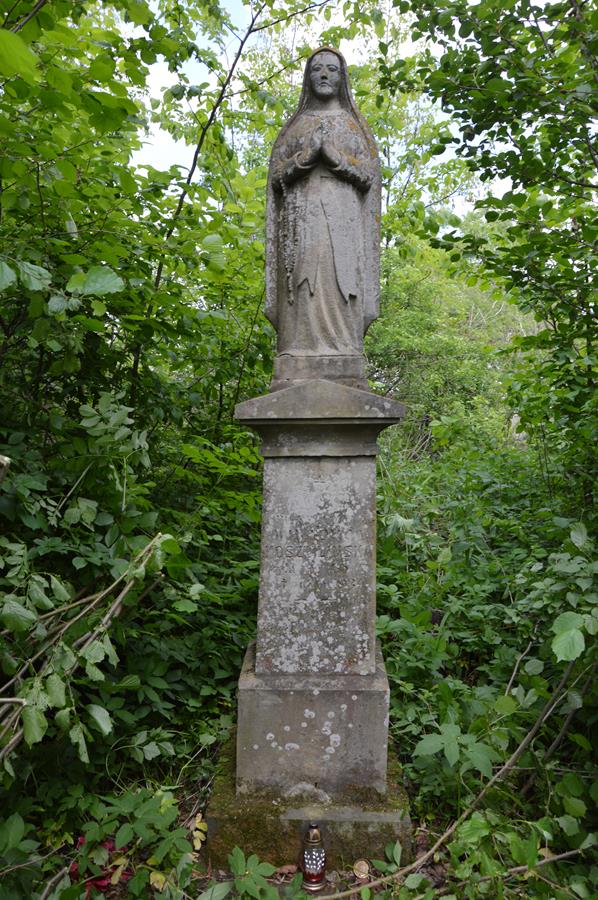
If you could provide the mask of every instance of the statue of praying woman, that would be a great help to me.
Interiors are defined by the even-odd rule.
[[[314,53],[307,62],[298,110],[281,131],[272,151],[268,184],[266,277],[267,285],[266,314],[278,332],[278,357],[363,357],[363,337],[369,325],[378,315],[379,289],[380,169],[376,146],[368,126],[355,105],[350,91],[346,62],[338,51],[324,48]]]

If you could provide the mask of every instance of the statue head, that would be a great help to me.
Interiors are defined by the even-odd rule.
[[[308,59],[305,67],[301,94],[295,117],[307,109],[324,105],[338,105],[355,115],[359,115],[351,94],[347,66],[345,59],[338,51],[328,47],[322,47],[315,51]]]
[[[323,103],[339,96],[342,78],[341,67],[341,61],[336,53],[325,49],[315,53],[311,58],[306,69],[306,73],[312,93]]]

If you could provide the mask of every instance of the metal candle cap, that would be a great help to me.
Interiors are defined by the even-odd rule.
[[[318,825],[314,824],[309,824],[307,833],[305,837],[305,843],[312,845],[321,844],[322,840],[321,833]]]

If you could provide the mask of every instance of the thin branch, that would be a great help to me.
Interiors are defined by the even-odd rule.
[[[40,207],[40,214],[42,230],[42,234],[45,236],[47,232],[44,204],[40,180],[40,168],[39,163],[36,163],[36,186],[39,199]]]
[[[55,511],[57,515],[76,489],[92,466],[92,463],[90,463],[79,477],[75,483],[66,495],[61,501]]]
[[[49,852],[42,856],[37,856],[19,864],[0,870],[0,877],[3,877],[9,873],[20,869],[27,868],[33,865],[36,865],[40,862],[54,855],[60,851],[63,847],[53,848]]]
[[[188,193],[190,184],[195,173],[207,134],[215,119],[220,107],[224,101],[227,89],[231,81],[246,43],[250,36],[256,31],[255,24],[264,8],[263,3],[253,16],[248,28],[239,44],[235,57],[206,122],[202,128],[194,153],[189,171],[180,195],[176,208],[166,232],[164,240],[168,241],[174,231]],[[158,289],[161,283],[164,260],[160,259],[154,283],[154,289]]]
[[[572,721],[578,710],[577,708],[571,710],[566,716],[560,729],[557,735],[546,751],[542,759],[544,765],[554,754],[564,739],[568,731]],[[535,768],[528,778],[521,792],[521,796],[524,797],[530,792],[536,780],[538,772]],[[593,682],[593,677],[598,663],[594,663],[591,669],[590,674],[585,683],[580,693],[582,701],[589,688]]]
[[[13,12],[23,0],[16,0],[6,13],[3,24],[2,23],[2,28],[6,28],[10,17]]]
[[[47,900],[51,892],[54,887],[61,879],[64,875],[68,874],[71,865],[67,865],[57,873],[48,881],[44,890],[40,896],[38,900]]]
[[[254,33],[264,30],[281,22],[286,21],[297,16],[315,9],[319,9],[328,4],[331,0],[322,0],[322,2],[311,4],[299,10],[297,10],[286,15],[270,21],[254,29]]]
[[[28,22],[35,17],[40,10],[44,7],[49,0],[38,0],[38,1],[30,12],[19,21],[11,30],[14,34],[15,33],[23,29]]]
[[[253,83],[251,87],[245,88],[231,93],[230,96],[238,96],[252,92],[255,88],[268,83],[274,79],[279,75],[290,68],[294,68],[301,60],[305,59],[308,54],[304,54],[300,55],[268,76],[258,81]]]
[[[212,108],[209,116],[201,130],[188,174],[182,189],[174,212],[164,237],[165,244],[174,232],[198,164],[201,152],[208,132],[215,120],[218,112],[223,102],[246,43],[255,30],[255,24],[266,4],[262,3],[253,15],[250,23],[240,43],[233,61]],[[133,364],[131,370],[131,401],[135,406],[137,382],[141,355],[141,344],[137,343],[133,351]],[[161,284],[164,265],[164,254],[159,261],[154,280],[154,290],[157,291]],[[151,303],[146,313],[151,316],[152,308]]]
[[[239,398],[241,384],[245,371],[247,353],[249,349],[251,338],[253,334],[258,315],[261,309],[261,306],[265,291],[264,289],[258,299],[258,300],[248,333],[246,343],[243,352],[241,365],[235,389],[233,402],[231,412],[231,419],[234,414],[234,410]]]
[[[508,683],[503,694],[507,695],[509,694],[517,674],[520,665],[523,660],[534,644],[533,638],[528,644],[524,651],[519,655],[516,661],[511,675]]]
[[[492,788],[508,774],[533,740],[544,722],[556,706],[567,683],[575,662],[571,661],[567,666],[554,692],[544,706],[533,726],[510,757],[499,770],[487,783],[474,799],[467,809],[460,815],[438,839],[431,848],[409,865],[398,870],[390,876],[386,876],[371,882],[367,885],[370,889],[401,880],[406,875],[420,868],[433,857],[436,853],[468,818]],[[326,896],[327,900],[336,900],[354,895],[356,889],[352,889]]]
[[[575,849],[540,860],[532,867],[522,865],[508,869],[503,873],[499,873],[496,875],[490,875],[484,876],[475,882],[476,885],[499,878],[502,880],[515,876],[533,872],[538,868],[576,856],[584,852],[582,849]],[[456,887],[471,885],[471,880],[466,881],[462,881],[455,885],[444,888],[437,892],[437,897],[445,893],[452,893]],[[562,887],[558,889],[564,890]]]
[[[28,668],[47,652],[50,646],[57,642],[54,638],[60,639],[70,627],[92,611],[94,607],[117,587],[127,576],[133,567],[139,564],[161,536],[158,534],[143,548],[131,562],[125,572],[117,578],[106,588],[98,594],[91,594],[92,601],[84,610],[64,624],[58,627],[52,634],[52,641],[27,661],[23,667],[8,681],[0,689],[0,694],[5,693],[12,684],[24,675]]]

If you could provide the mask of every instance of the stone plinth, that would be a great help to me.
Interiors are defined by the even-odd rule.
[[[239,682],[239,712],[237,738],[237,789],[239,793],[253,793],[267,789],[277,789],[283,797],[314,789],[335,796],[357,789],[369,788],[382,796],[386,791],[387,743],[389,688],[381,653],[378,647],[376,672],[371,675],[306,676],[302,675],[256,675],[254,645],[248,650]]]
[[[337,793],[357,784],[384,793],[388,719],[388,686],[381,656],[376,657],[375,632],[375,462],[378,432],[403,418],[402,404],[337,382],[315,380],[302,382],[238,405],[235,416],[263,436],[264,496],[258,624],[255,663],[250,650],[239,684],[238,789],[245,792],[268,786],[288,790],[302,784]]]
[[[234,846],[239,846],[247,856],[255,852],[260,859],[278,866],[291,863],[297,863],[307,822],[316,821],[321,827],[330,869],[350,867],[357,858],[383,858],[386,844],[399,840],[403,848],[403,861],[407,863],[411,858],[412,833],[407,796],[401,784],[401,773],[395,758],[390,753],[387,780],[387,794],[382,798],[376,792],[354,788],[332,799],[323,790],[300,787],[288,798],[278,790],[265,790],[251,794],[237,794],[235,787],[235,738],[221,748],[216,776],[205,817],[208,824],[206,855],[212,867],[228,867],[227,857]]]
[[[275,391],[292,386],[295,382],[303,380],[324,380],[336,382],[367,391],[368,387],[367,380],[365,376],[365,360],[363,355],[346,356],[342,355],[326,356],[319,355],[303,356],[284,354],[276,357],[274,363],[274,376],[270,390]]]

